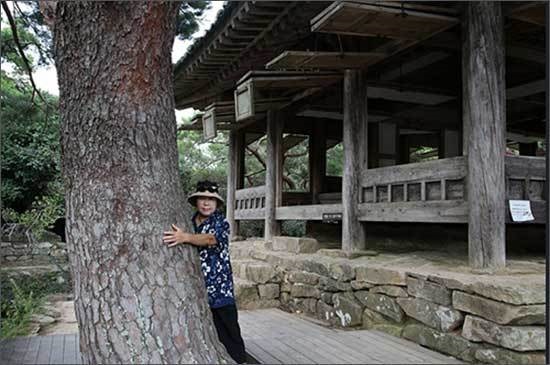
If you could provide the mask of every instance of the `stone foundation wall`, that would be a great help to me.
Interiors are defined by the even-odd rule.
[[[367,256],[354,259],[341,258],[338,250],[320,250],[313,254],[300,254],[296,247],[306,247],[306,251],[312,248],[311,240],[301,243],[299,238],[276,238],[272,246],[260,242],[237,244],[232,250],[232,258],[237,257],[234,266],[235,275],[250,283],[247,296],[237,292],[240,309],[253,308],[254,300],[261,304],[256,307],[277,306],[287,311],[303,313],[336,327],[374,329],[407,339],[427,347],[469,362],[529,364],[544,363],[545,330],[544,275],[492,276],[442,270],[418,258],[407,259],[407,255],[393,256]],[[282,250],[287,245],[290,252]],[[279,251],[269,250],[276,246]]]
[[[0,263],[27,264],[30,262],[50,262],[54,260],[57,262],[66,262],[68,259],[66,245],[56,234],[48,234],[42,239],[37,241],[31,236],[19,233],[10,235],[3,235],[0,244]]]

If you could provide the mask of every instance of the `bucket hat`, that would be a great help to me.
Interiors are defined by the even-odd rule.
[[[196,191],[188,197],[188,201],[191,205],[196,206],[196,201],[198,197],[206,197],[217,198],[219,205],[224,204],[224,200],[219,194],[219,188],[217,183],[205,180],[207,181],[199,181],[196,187]]]

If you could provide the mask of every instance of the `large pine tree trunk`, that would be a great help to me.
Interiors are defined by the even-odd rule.
[[[121,3],[99,2],[78,3],[60,2],[56,8],[55,31],[56,62],[60,91],[60,109],[62,120],[62,158],[66,192],[67,236],[75,288],[75,306],[80,329],[80,347],[86,363],[203,363],[222,362],[229,358],[218,340],[212,323],[196,249],[185,245],[169,249],[162,244],[162,232],[169,229],[171,223],[185,225],[186,218],[182,214],[184,201],[179,181],[172,76],[171,51],[175,30],[175,16],[178,3]]]

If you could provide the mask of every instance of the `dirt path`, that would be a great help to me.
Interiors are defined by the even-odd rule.
[[[60,313],[60,316],[56,318],[55,322],[51,324],[46,326],[40,330],[39,335],[69,334],[78,332],[78,326],[75,314],[74,305],[74,301],[59,300],[53,302],[53,306],[56,311]]]

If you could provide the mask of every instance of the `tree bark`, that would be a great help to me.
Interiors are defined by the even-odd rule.
[[[169,249],[162,242],[162,232],[169,230],[171,222],[189,228],[183,213],[184,200],[178,172],[171,56],[178,3],[144,2],[140,3],[86,2],[61,2],[57,5],[54,37],[60,93],[60,112],[62,120],[62,158],[66,197],[67,237],[75,294],[75,304],[80,333],[80,347],[85,363],[218,363],[229,359],[214,330],[196,248],[187,245]]]
[[[469,213],[469,262],[474,268],[497,269],[505,266],[505,148],[505,138],[506,124],[504,19],[500,2],[478,2],[465,2],[463,25],[463,50],[462,50],[464,148],[468,163],[467,194]]]

